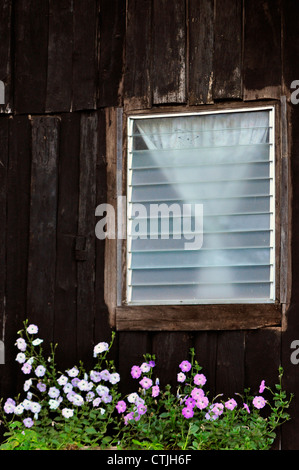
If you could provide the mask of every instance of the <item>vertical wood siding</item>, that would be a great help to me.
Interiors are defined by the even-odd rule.
[[[109,315],[104,298],[104,267],[105,243],[95,238],[95,206],[107,200],[106,122],[110,112],[124,105],[129,109],[149,109],[163,105],[196,105],[268,99],[280,100],[281,94],[285,95],[290,126],[291,174],[293,190],[292,300],[281,328],[236,331],[150,332],[118,332],[113,354],[122,377],[122,389],[127,392],[134,384],[130,377],[130,366],[141,361],[143,353],[150,352],[157,356],[157,371],[162,382],[175,383],[178,363],[186,357],[190,347],[194,347],[212,393],[224,393],[229,396],[250,386],[253,392],[257,391],[261,378],[275,383],[278,365],[282,363],[286,371],[285,384],[290,392],[299,392],[299,373],[290,360],[290,342],[299,337],[297,213],[299,209],[298,179],[299,175],[299,112],[290,102],[290,83],[299,78],[298,51],[298,3],[294,0],[141,0],[87,0],[81,1],[57,0],[2,0],[0,7],[0,78],[6,85],[6,102],[0,109],[0,338],[5,339],[6,363],[0,366],[0,395],[5,396],[14,392],[21,380],[15,361],[15,337],[25,318],[38,323],[42,338],[59,343],[57,358],[62,367],[71,366],[80,359],[89,364],[93,343],[110,339]],[[282,430],[282,449],[299,449],[299,407],[295,400],[291,410],[292,420]]]

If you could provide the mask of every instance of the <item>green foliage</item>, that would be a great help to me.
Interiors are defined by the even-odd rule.
[[[55,346],[51,345],[50,357],[44,358],[41,339],[35,338],[38,328],[25,322],[24,329],[20,331],[16,344],[19,351],[16,358],[27,378],[23,387],[24,396],[0,401],[0,422],[6,429],[4,442],[0,446],[0,450],[56,450],[86,448],[106,448],[160,450],[269,450],[275,440],[277,427],[291,418],[288,411],[293,395],[288,396],[282,387],[283,369],[279,367],[278,376],[279,380],[273,391],[262,380],[258,396],[252,396],[248,388],[243,395],[235,394],[234,398],[223,400],[218,396],[210,398],[204,388],[206,379],[195,357],[194,349],[190,349],[190,363],[187,359],[180,364],[175,391],[170,385],[160,388],[159,379],[154,377],[155,356],[144,355],[142,364],[132,366],[131,376],[138,381],[137,390],[124,397],[117,391],[120,377],[108,355],[114,339],[114,333],[110,343],[98,343],[94,348],[95,365],[91,371],[86,371],[82,363],[66,371],[60,372],[55,363]]]

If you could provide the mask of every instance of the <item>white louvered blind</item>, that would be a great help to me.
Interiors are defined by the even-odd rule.
[[[239,303],[263,303],[275,301],[274,227],[275,221],[274,108],[192,114],[137,116],[128,118],[127,231],[127,304],[145,305],[150,304]],[[169,208],[169,212],[154,212],[162,206]],[[192,237],[202,243],[191,243]],[[183,208],[189,208],[192,214],[185,212]],[[196,209],[202,208],[203,217]]]

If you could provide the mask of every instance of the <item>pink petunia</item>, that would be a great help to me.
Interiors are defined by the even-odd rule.
[[[206,378],[204,374],[196,374],[194,377],[194,382],[196,385],[200,385],[203,386],[206,382],[207,379]]]
[[[259,393],[263,393],[265,389],[265,380],[262,380],[262,381],[259,388]]]
[[[259,409],[263,408],[266,404],[266,400],[261,396],[255,396],[253,400],[253,404],[255,408]]]
[[[151,379],[147,377],[143,377],[141,381],[139,382],[142,387],[142,388],[147,389],[148,389],[152,386],[152,382],[153,383]]]
[[[231,399],[226,402],[225,403],[225,407],[230,410],[232,410],[237,406],[237,402],[233,399]]]
[[[192,408],[190,407],[184,407],[182,410],[182,412],[183,416],[187,419],[192,418],[194,416],[194,412]]]
[[[126,408],[126,403],[122,400],[121,400],[117,403],[116,408],[118,412],[118,413],[122,413],[125,412]]]
[[[198,400],[198,399],[203,397],[204,395],[204,391],[202,389],[198,388],[194,388],[191,392],[191,395],[193,399]]]
[[[179,366],[182,372],[186,372],[190,371],[191,367],[191,365],[189,361],[185,360],[186,361],[182,361]]]

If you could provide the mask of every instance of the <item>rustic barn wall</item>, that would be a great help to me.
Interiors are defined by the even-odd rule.
[[[6,102],[0,109],[0,331],[5,342],[6,362],[0,368],[0,396],[14,393],[21,381],[15,361],[15,336],[25,317],[37,323],[45,340],[58,342],[57,360],[63,368],[81,359],[88,365],[93,342],[110,339],[109,315],[104,300],[104,242],[95,239],[95,207],[107,198],[106,163],[106,108],[149,109],[164,106],[187,106],[260,100],[281,100],[281,96],[286,96],[288,125],[289,167],[293,198],[289,219],[292,223],[292,289],[291,304],[284,315],[282,326],[243,331],[143,332],[118,332],[113,354],[123,379],[122,388],[130,389],[129,369],[146,351],[156,354],[162,382],[174,382],[179,361],[185,358],[190,347],[194,347],[207,376],[210,392],[232,394],[249,386],[256,391],[262,378],[274,385],[279,363],[285,367],[285,384],[289,392],[299,393],[298,367],[290,362],[290,343],[299,338],[298,269],[298,247],[296,243],[299,203],[297,180],[299,176],[299,112],[290,100],[290,83],[299,78],[298,61],[298,28],[299,6],[296,0],[86,0],[79,1],[66,0],[0,0],[0,79],[6,84]],[[299,405],[296,399],[292,406],[292,421],[283,427],[281,445],[285,449],[299,449]]]

